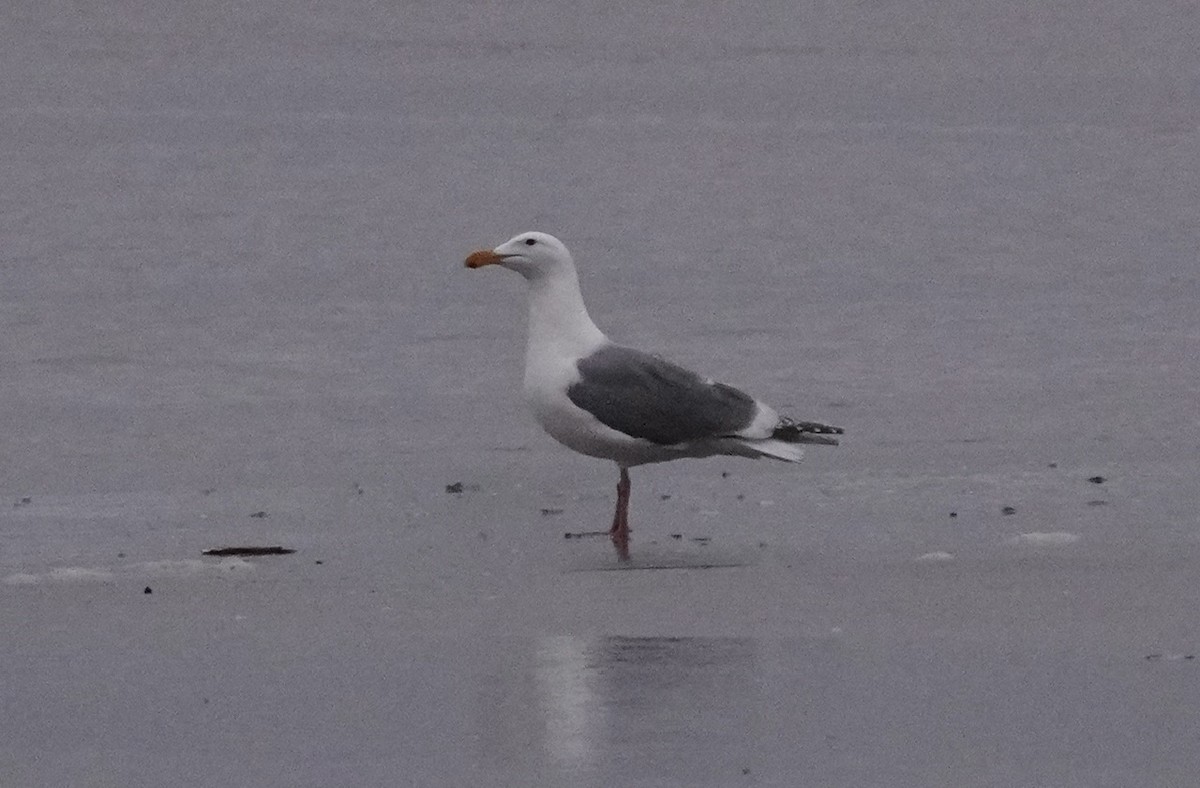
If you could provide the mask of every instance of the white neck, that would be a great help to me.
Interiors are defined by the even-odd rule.
[[[587,354],[606,341],[606,337],[591,319],[583,302],[577,275],[573,267],[562,267],[546,275],[531,279],[529,283],[529,314],[527,360],[538,354],[562,357],[573,357]]]

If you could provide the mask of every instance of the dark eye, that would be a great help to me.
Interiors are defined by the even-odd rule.
[[[532,238],[527,238],[525,241],[525,245],[530,246],[532,246],[536,244],[536,240]]]

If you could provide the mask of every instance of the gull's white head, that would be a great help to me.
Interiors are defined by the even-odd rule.
[[[490,250],[475,251],[466,258],[465,266],[474,269],[490,265],[499,265],[519,273],[528,280],[533,281],[549,276],[559,271],[574,271],[574,264],[569,251],[561,241],[553,236],[542,232],[524,232]]]

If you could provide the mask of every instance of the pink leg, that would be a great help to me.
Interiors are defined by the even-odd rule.
[[[609,533],[621,560],[629,560],[628,548],[630,532],[628,520],[628,509],[631,486],[631,482],[626,468],[620,467],[620,478],[617,488],[617,499],[612,526]]]
[[[620,471],[620,478],[617,488],[617,500],[610,535],[628,537],[630,530],[628,522],[628,508],[631,485],[630,478],[626,469],[622,467]]]

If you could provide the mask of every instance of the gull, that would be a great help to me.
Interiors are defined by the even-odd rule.
[[[539,424],[551,437],[578,453],[615,462],[619,471],[616,507],[609,532],[620,557],[627,560],[630,531],[628,512],[631,484],[630,467],[679,459],[717,456],[764,457],[794,463],[802,458],[801,444],[837,445],[838,427],[780,416],[773,408],[736,388],[708,379],[658,356],[614,343],[593,323],[582,298],[577,270],[569,250],[557,237],[541,232],[524,232],[494,248],[473,252],[464,260],[467,268],[476,269],[494,265],[514,271],[527,280],[529,317],[523,388],[525,398]]]

